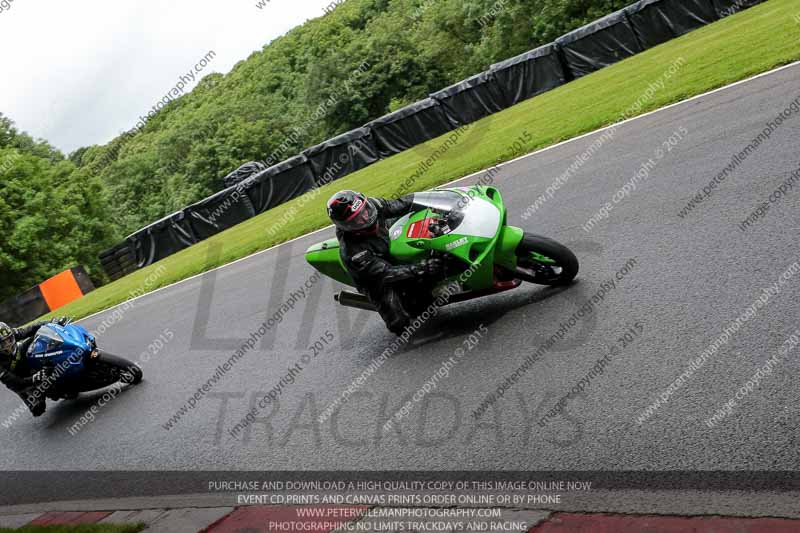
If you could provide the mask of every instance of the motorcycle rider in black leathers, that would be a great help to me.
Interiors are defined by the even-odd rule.
[[[441,259],[430,258],[411,265],[395,265],[390,262],[389,247],[390,240],[388,229],[395,220],[411,211],[413,204],[413,194],[394,200],[368,197],[355,191],[345,190],[333,195],[327,203],[329,216],[335,225],[342,261],[361,292],[365,293],[377,308],[388,329],[399,336],[414,317],[408,296],[416,290],[421,292],[435,281],[444,278],[445,266]]]
[[[27,361],[28,350],[38,331],[41,327],[52,322],[62,324],[68,323],[66,318],[61,318],[50,321],[38,322],[23,328],[15,329],[0,321],[0,382],[19,396],[36,418],[45,412],[46,404],[45,395],[47,390],[49,373],[44,370],[31,374]]]

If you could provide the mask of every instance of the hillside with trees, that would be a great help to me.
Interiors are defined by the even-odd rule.
[[[1,117],[0,140],[0,298],[13,295],[68,267],[84,263],[98,282],[103,280],[96,254],[137,229],[222,188],[222,176],[250,160],[281,161],[314,144],[422,98],[443,87],[486,69],[489,65],[551,41],[570,30],[628,4],[620,0],[347,0],[329,13],[296,28],[240,61],[226,76],[215,72],[204,77],[193,91],[170,103],[152,118],[140,132],[124,132],[104,146],[83,147],[66,157],[48,144],[16,131],[11,120]]]
[[[45,141],[36,141],[26,134],[17,131],[10,119],[0,114],[0,300],[13,296],[64,269],[81,264],[97,267],[98,248],[114,240],[114,229],[110,223],[113,213],[107,201],[105,186],[99,176],[78,167]]]

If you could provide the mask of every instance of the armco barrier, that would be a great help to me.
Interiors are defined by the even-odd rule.
[[[448,116],[452,124],[467,124],[478,120],[486,116],[502,110],[506,107],[501,86],[492,71],[480,73],[430,95],[431,98],[437,101]]]
[[[188,221],[195,239],[199,242],[255,216],[256,212],[252,203],[246,193],[247,181],[245,181],[219,192],[184,209]]]
[[[313,172],[314,180],[317,185],[324,185],[367,166],[379,160],[379,153],[371,129],[362,127],[337,136],[305,150],[303,154],[308,160]]]
[[[766,0],[640,0],[627,7],[570,32],[551,43],[493,65],[488,70],[436,92],[424,99],[307,149],[303,153],[264,170],[256,163],[245,164],[225,178],[233,186],[134,233],[122,244],[100,254],[101,264],[111,278],[115,279],[167,256],[324,184],[446,133],[460,126],[511,106],[707,24],[760,3]]]
[[[620,10],[575,30],[557,39],[556,43],[562,53],[566,64],[573,78],[579,78],[641,52],[642,48],[628,17],[624,10]]]
[[[754,6],[765,1],[766,0],[711,0],[717,12],[717,15],[721,18],[734,14],[740,11]]]
[[[245,188],[246,192],[252,203],[256,214],[261,213],[290,200],[310,190],[316,186],[313,172],[307,158],[303,155],[298,155],[277,164],[249,178]]]
[[[110,249],[104,251],[99,254],[100,263],[103,269],[112,280],[118,279],[138,269],[134,252],[127,242],[123,242]]]
[[[15,297],[0,303],[0,320],[9,324],[13,327],[19,327],[49,312],[54,311],[94,290],[94,286],[83,267],[76,267],[65,271],[43,282],[39,285]]]
[[[458,122],[446,114],[437,101],[431,97],[404,107],[396,111],[372,121],[365,126],[373,132],[381,158],[385,158],[402,152],[414,146],[444,134],[459,126]]]
[[[650,48],[717,20],[719,18],[715,7],[707,0],[641,0],[624,9],[632,25],[641,45],[645,49]]]
[[[265,163],[258,161],[252,161],[242,165],[224,177],[222,181],[225,188],[234,187],[251,176],[266,169],[268,167]]]
[[[501,62],[492,65],[490,69],[501,88],[504,98],[504,107],[510,107],[518,103],[564,84],[567,80],[567,74],[560,59],[557,47],[554,42]]]
[[[184,211],[178,211],[140,230],[126,238],[134,252],[136,259],[136,264],[139,269],[146,266],[199,242],[193,231]]]

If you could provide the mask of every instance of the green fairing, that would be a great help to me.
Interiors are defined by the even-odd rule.
[[[334,238],[312,245],[307,251],[305,256],[307,261],[320,272],[329,277],[344,284],[355,287],[354,283],[341,260],[338,240]]]
[[[497,241],[495,252],[495,264],[513,270],[517,265],[517,261],[516,250],[523,237],[524,233],[522,229],[512,226],[503,226]]]

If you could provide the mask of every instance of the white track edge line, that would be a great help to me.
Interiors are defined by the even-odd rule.
[[[753,76],[706,92],[666,106],[589,132],[517,157],[511,160],[494,165],[444,184],[449,185],[468,179],[483,173],[490,168],[501,168],[522,160],[605,131],[613,127],[617,127],[673,108],[710,95],[774,74],[792,67],[800,65],[800,61],[796,61]],[[253,258],[277,248],[329,229],[334,225],[329,225],[284,242],[198,274],[189,277],[120,303],[80,319],[84,321],[128,303],[132,302],[197,278],[207,274]]]

